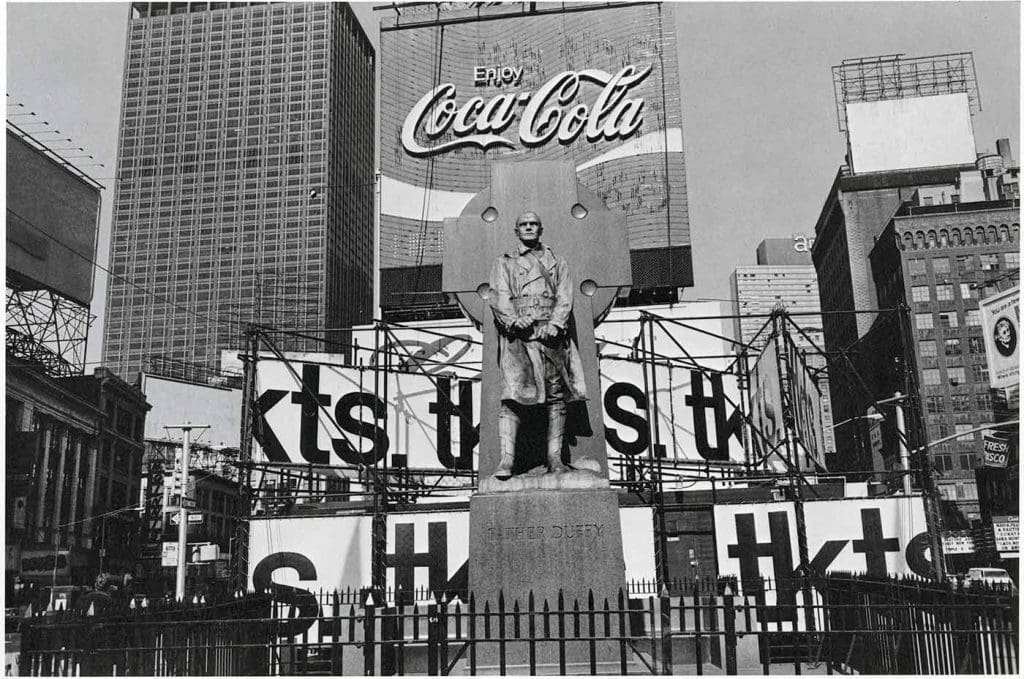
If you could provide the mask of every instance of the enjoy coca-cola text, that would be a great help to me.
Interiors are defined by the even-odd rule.
[[[638,130],[643,122],[644,99],[627,97],[628,93],[651,73],[651,65],[641,69],[629,64],[614,75],[597,69],[561,72],[550,79],[535,92],[504,93],[487,100],[477,95],[459,105],[456,100],[456,86],[451,83],[444,83],[425,94],[410,111],[402,126],[401,137],[404,148],[413,156],[424,156],[446,152],[462,146],[474,146],[485,150],[492,147],[516,148],[513,141],[500,134],[519,117],[518,135],[520,142],[527,147],[536,147],[547,143],[556,137],[561,144],[572,143],[581,133],[589,141],[624,139]],[[591,82],[603,87],[591,106],[583,103],[574,103],[584,82]],[[441,143],[429,144],[449,131],[457,138]],[[417,138],[429,140],[422,144]]]

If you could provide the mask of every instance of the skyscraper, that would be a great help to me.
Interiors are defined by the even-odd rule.
[[[764,327],[769,320],[768,316],[777,308],[784,308],[791,316],[789,334],[821,392],[820,401],[822,412],[822,450],[811,451],[819,462],[831,462],[826,458],[835,452],[829,384],[825,372],[824,338],[818,288],[818,277],[810,256],[810,243],[806,237],[797,235],[790,239],[776,238],[762,240],[757,249],[757,266],[738,266],[730,276],[736,339],[751,346],[748,352],[749,366],[753,366],[772,336],[772,327]]]
[[[349,6],[337,3],[132,3],[128,26],[122,109],[103,356],[104,363],[129,380],[154,357],[216,369],[221,349],[241,347],[244,324],[254,322],[280,327],[313,329],[346,327],[368,321],[372,315],[374,167],[373,147],[375,58],[373,48]],[[318,340],[300,340],[286,346],[298,350],[324,349]]]
[[[819,312],[821,308],[818,294],[817,275],[807,249],[798,250],[799,239],[764,239],[757,248],[757,266],[738,266],[729,278],[736,321],[736,337],[745,344],[753,341],[755,352],[766,344],[769,332],[757,333],[767,321],[766,315],[771,313],[780,304],[791,314],[800,314],[793,319],[819,348],[824,348],[821,315],[802,315]],[[798,340],[801,345],[809,347],[809,343]]]

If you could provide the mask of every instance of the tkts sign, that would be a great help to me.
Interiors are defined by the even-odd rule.
[[[930,576],[932,572],[929,541],[921,497],[877,499],[851,499],[804,502],[805,529],[810,572],[819,575],[834,571],[863,573],[876,578],[904,575]],[[793,502],[714,506],[714,514],[719,576],[736,576],[741,581],[745,594],[761,598],[768,607],[765,621],[773,623],[797,623],[799,629],[803,624],[798,604],[799,535]],[[774,584],[766,590],[762,578]]]
[[[651,74],[651,65],[640,68],[629,64],[614,74],[598,69],[559,72],[535,91],[501,93],[489,99],[475,95],[459,105],[456,86],[450,82],[441,84],[423,95],[406,116],[401,132],[402,145],[409,154],[420,157],[447,152],[458,147],[471,146],[486,150],[493,147],[515,148],[516,144],[502,134],[518,120],[517,133],[519,141],[524,147],[539,147],[555,139],[561,144],[570,144],[581,135],[589,142],[621,140],[632,136],[643,124],[644,99],[630,97],[631,92]],[[477,69],[474,73],[474,83],[519,83],[523,70],[507,67],[502,69]],[[447,141],[439,141],[444,136],[454,137]]]

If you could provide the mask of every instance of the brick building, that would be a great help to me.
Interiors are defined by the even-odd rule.
[[[861,372],[867,375],[877,401],[885,398],[897,390],[920,394],[920,400],[910,399],[911,434],[915,447],[995,422],[978,300],[993,289],[987,282],[1019,267],[1019,200],[924,204],[925,194],[919,193],[914,200],[902,204],[885,226],[869,256],[879,308],[906,307],[902,330],[893,331],[881,316],[868,335],[888,336],[887,341],[861,355]],[[974,468],[980,463],[983,436],[975,432],[928,449],[937,489],[946,509],[946,522],[957,523],[980,518]],[[896,358],[905,355],[910,375],[904,375]],[[885,466],[892,468],[895,462],[890,455]],[[885,450],[896,450],[894,440]]]

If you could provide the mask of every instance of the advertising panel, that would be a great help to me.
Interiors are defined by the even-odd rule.
[[[804,503],[807,543],[811,569],[815,572],[845,571],[878,576],[895,575],[927,575],[930,569],[927,531],[923,503],[921,497],[872,499],[847,499]],[[765,596],[770,622],[791,623],[798,621],[798,589],[792,578],[798,576],[799,555],[795,508],[792,502],[715,505],[714,512],[719,575],[737,577],[745,593]],[[768,591],[762,588],[760,578],[770,579]]]
[[[371,562],[372,516],[346,516],[294,517],[253,520],[250,525],[249,586],[259,591],[268,590],[283,606],[282,616],[289,617],[291,607],[302,612],[304,620],[285,628],[288,635],[299,635],[313,626],[323,610],[313,593],[364,589],[371,585]],[[437,593],[448,593],[450,598],[467,590],[469,585],[469,519],[468,502],[459,507],[433,512],[394,513],[387,516],[385,585],[387,604],[427,602]],[[626,582],[655,579],[652,509],[646,507],[620,507]]]
[[[975,163],[976,155],[968,93],[940,95],[850,103],[845,105],[853,172],[860,173]]]
[[[634,285],[640,287],[693,285],[676,43],[671,5],[659,3],[568,8],[554,3],[472,3],[468,6],[441,3],[428,12],[410,8],[384,16],[381,23],[381,111],[380,256],[382,305],[386,308],[424,299],[422,293],[439,292],[444,219],[458,217],[471,198],[490,183],[490,165],[497,160],[570,160],[581,183],[597,193],[622,220],[629,237]]]
[[[991,387],[997,389],[1019,389],[1020,373],[1019,365],[1020,361],[1019,339],[1020,317],[1020,287],[1016,286],[1010,289],[982,300],[980,304],[988,368]]]
[[[389,371],[374,371],[375,352],[361,348],[354,367],[340,365],[335,356],[301,354],[288,361],[260,359],[257,372],[257,439],[260,446],[256,460],[341,465],[373,464],[384,460],[391,467],[444,470],[474,468],[479,436],[480,378],[480,335],[471,325],[456,324],[396,329],[381,340],[391,362]],[[688,316],[705,317],[723,314],[719,303],[697,303],[649,309],[666,317],[665,325],[654,328],[656,352],[679,360],[649,362],[646,391],[642,364],[632,345],[640,333],[639,309],[615,310],[597,330],[606,439],[609,456],[649,456],[653,434],[671,459],[743,462],[742,425],[737,377],[725,371],[730,361],[726,322],[720,319],[684,321]],[[353,338],[362,347],[373,346],[372,331],[356,331]],[[657,431],[650,423],[657,416]]]
[[[799,348],[790,341],[788,348],[788,359],[789,382],[794,411],[794,426],[799,439],[799,446],[803,454],[800,460],[813,460],[817,467],[825,469],[825,454],[833,451],[828,450],[824,429],[823,397],[822,390]]]
[[[100,191],[33,147],[8,129],[7,136],[6,231],[7,268],[29,280],[86,306],[91,302],[93,291],[93,274],[92,261],[95,256],[100,206]]]
[[[1010,452],[1011,441],[1004,434],[1000,435],[993,430],[985,430],[983,433],[983,449],[984,453],[983,464],[987,467],[1006,468]]]
[[[1000,556],[1007,557],[1019,558],[1019,516],[1015,516],[994,517],[992,524],[996,551],[1000,553]]]
[[[202,436],[204,444],[221,445],[238,448],[239,441],[242,395],[241,390],[179,381],[142,373],[142,389],[147,401],[152,407],[146,416],[144,437],[149,440],[166,439],[181,440],[181,429],[164,429],[169,425],[187,422],[208,425]]]
[[[763,458],[770,465],[782,464],[777,453],[786,454],[782,449],[785,438],[785,432],[782,409],[781,371],[777,343],[769,341],[752,367],[750,375],[750,397],[751,419],[754,430],[753,441],[755,449],[759,451],[759,459]]]

